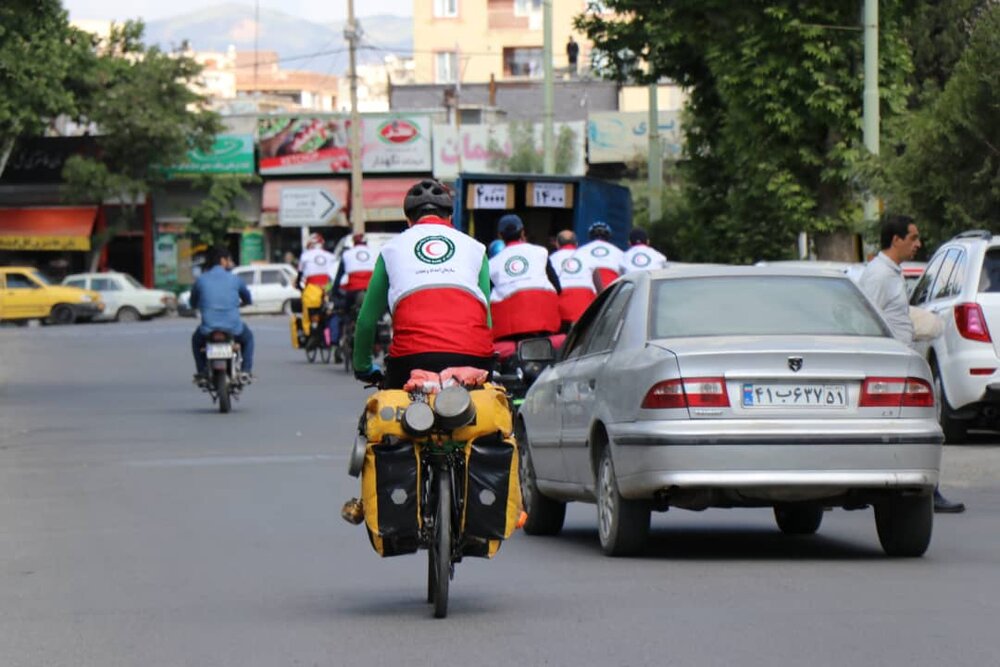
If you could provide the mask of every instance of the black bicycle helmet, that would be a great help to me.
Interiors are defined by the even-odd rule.
[[[407,192],[403,205],[404,212],[407,218],[414,221],[425,215],[451,215],[453,208],[453,199],[449,189],[438,181],[431,179],[425,179],[416,184]]]
[[[588,229],[588,235],[590,239],[603,239],[607,240],[611,238],[612,234],[611,227],[606,223],[602,221],[595,221]]]

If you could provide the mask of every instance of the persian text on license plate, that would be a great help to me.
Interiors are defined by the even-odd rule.
[[[218,344],[208,344],[206,348],[206,357],[209,359],[228,359],[233,357],[233,348],[231,343],[220,343]]]
[[[747,383],[742,385],[742,406],[746,408],[766,407],[843,408],[847,407],[847,385],[837,384],[777,384]]]

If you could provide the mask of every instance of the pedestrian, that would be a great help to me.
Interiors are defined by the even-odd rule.
[[[880,232],[880,253],[868,263],[860,279],[860,285],[870,300],[879,308],[890,327],[894,337],[908,346],[912,345],[914,337],[914,326],[909,314],[909,301],[901,266],[902,262],[912,260],[921,246],[919,230],[911,217],[895,214],[888,214],[883,217]],[[948,501],[935,487],[934,498],[934,511],[940,513],[962,513],[966,508],[961,502]]]
[[[579,52],[579,45],[574,39],[572,35],[570,35],[566,46],[566,51],[568,63],[568,70],[571,76],[576,76],[577,72],[577,64]]]

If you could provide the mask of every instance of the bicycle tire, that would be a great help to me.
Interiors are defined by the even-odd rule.
[[[449,588],[451,571],[452,533],[452,497],[451,478],[449,470],[438,470],[437,481],[437,507],[435,523],[434,549],[436,553],[434,614],[435,618],[443,618],[447,617]]]
[[[329,364],[331,360],[332,354],[332,347],[321,347],[319,352],[321,363],[325,364]]]

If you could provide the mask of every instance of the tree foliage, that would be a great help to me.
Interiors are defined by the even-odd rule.
[[[194,182],[195,189],[207,192],[206,196],[198,204],[187,211],[190,221],[188,233],[195,244],[204,244],[209,247],[224,244],[229,230],[241,229],[246,225],[246,221],[236,208],[237,200],[249,198],[245,186],[254,179],[235,175],[204,175]]]
[[[544,157],[536,133],[535,124],[528,122],[512,122],[509,126],[509,139],[511,147],[511,155],[505,156],[496,140],[490,142],[489,149],[493,156],[490,161],[490,168],[503,173],[544,173]],[[566,125],[559,127],[555,140],[555,174],[570,174],[577,157],[576,145],[577,137],[575,131]]]
[[[945,240],[962,229],[985,228],[1000,233],[1000,4],[993,3],[975,22],[968,46],[947,76],[943,89],[928,105],[912,113],[901,126],[895,150],[888,151],[882,163],[885,169],[883,189],[891,208],[914,214],[929,245]]]
[[[59,114],[75,115],[77,108],[72,79],[92,58],[94,39],[88,34],[71,27],[59,0],[4,0],[0,5],[0,173],[4,155],[10,151],[17,136],[38,135]]]
[[[828,0],[806,3],[789,0],[651,0],[610,0],[605,4],[619,15],[612,19],[596,12],[579,17],[577,23],[601,49],[605,76],[647,83],[668,76],[690,93],[684,124],[685,158],[680,167],[688,226],[699,228],[690,238],[716,238],[715,261],[745,262],[791,255],[797,233],[858,229],[861,217],[855,166],[861,158],[861,106],[863,83],[863,51],[859,4]],[[901,34],[903,0],[883,0],[881,4],[881,55],[882,113],[889,116],[904,109],[911,61]]]

